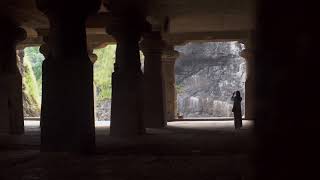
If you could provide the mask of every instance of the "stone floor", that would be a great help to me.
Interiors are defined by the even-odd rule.
[[[80,180],[84,179],[101,180],[113,179],[117,180],[140,179],[170,179],[174,180],[181,179],[187,180],[196,179],[202,180],[253,179],[253,172],[251,155],[254,150],[254,139],[251,130],[252,126],[252,122],[248,121],[244,121],[244,127],[239,130],[234,130],[233,125],[233,121],[198,121],[194,122],[189,121],[171,122],[166,129],[148,129],[146,135],[128,139],[108,137],[109,127],[103,124],[96,127],[96,142],[97,146],[95,154],[85,155],[62,153],[39,153],[40,130],[38,125],[26,126],[26,134],[23,136],[10,136],[0,135],[0,180],[34,180],[38,179],[43,180]]]

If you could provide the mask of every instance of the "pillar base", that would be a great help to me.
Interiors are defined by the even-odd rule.
[[[43,62],[43,89],[42,100],[41,123],[41,151],[78,151],[85,152],[94,150],[95,146],[95,133],[94,120],[93,97],[93,66],[89,59],[84,57],[83,59],[54,61],[54,59],[48,59]]]
[[[130,73],[126,72],[127,73],[112,73],[112,99],[111,116],[111,120],[110,135],[118,137],[128,137],[140,135],[145,133],[145,130],[143,126],[142,115],[142,100],[143,102],[142,95],[142,74],[138,72],[134,73]]]
[[[23,115],[22,92],[22,79],[21,75],[19,73],[15,74],[4,74],[0,75],[0,113],[1,117],[0,122],[0,133],[11,134],[17,134],[19,135],[24,133],[24,119]]]
[[[253,80],[249,79],[248,78],[245,84],[245,119],[248,120],[254,120],[255,118],[255,116],[254,97]]]

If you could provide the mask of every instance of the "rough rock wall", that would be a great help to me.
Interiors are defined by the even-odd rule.
[[[242,103],[243,113],[244,114],[244,84],[246,76],[246,71],[245,60],[238,54],[244,49],[243,45],[237,42],[213,42],[209,43],[189,43],[183,46],[177,46],[176,49],[181,54],[175,65],[176,71],[176,79],[178,94],[177,100],[178,106],[178,112],[185,117],[229,117],[233,116],[231,110],[233,104],[231,100],[232,93],[237,90],[239,90],[243,99]]]
[[[111,118],[111,100],[100,100],[102,101],[98,101],[96,107],[96,120],[99,121],[109,121]]]

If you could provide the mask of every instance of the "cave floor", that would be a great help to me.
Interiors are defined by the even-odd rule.
[[[39,126],[27,126],[25,135],[21,136],[10,136],[0,135],[0,180],[72,180],[101,180],[114,179],[118,180],[139,179],[170,179],[174,180],[181,179],[217,180],[238,179],[253,179],[252,154],[255,148],[252,130],[253,124],[251,121],[244,121],[244,127],[239,130],[235,130],[233,126],[233,121],[198,121],[194,122],[188,121],[170,122],[166,128],[162,129],[147,129],[147,134],[139,137],[134,137],[125,139],[112,137],[108,136],[110,127],[101,125],[96,127],[96,152],[90,155],[85,155],[62,153],[39,153],[40,133]]]

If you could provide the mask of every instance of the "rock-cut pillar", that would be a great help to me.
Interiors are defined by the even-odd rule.
[[[176,51],[175,51],[173,47],[169,46],[167,46],[162,55],[162,68],[163,82],[165,105],[165,118],[167,122],[172,121],[177,118],[177,94],[176,90],[175,71],[175,62],[179,55],[180,54]]]
[[[86,40],[86,19],[89,14],[96,12],[100,5],[100,0],[90,0],[78,1],[74,0],[66,1],[44,0],[38,0],[37,3],[39,9],[46,14],[50,22],[49,38],[48,43],[48,51],[42,67],[43,71],[41,123],[41,151],[58,151],[81,152],[93,151],[95,145],[95,136],[93,100],[93,66],[88,56]]]
[[[246,72],[245,91],[245,119],[250,120],[254,120],[255,118],[255,86],[254,63],[254,58],[253,51],[252,47],[249,46],[249,43],[245,43],[246,47],[241,53],[241,55],[246,61]]]
[[[143,40],[140,44],[141,49],[145,57],[144,62],[144,105],[143,112],[144,126],[147,128],[161,128],[166,126],[166,121],[165,117],[164,104],[163,79],[162,68],[162,61],[161,63],[162,56],[162,52],[165,46],[165,42],[161,38],[160,32],[153,32],[151,33],[147,33],[143,36]]]
[[[24,40],[26,37],[26,32],[16,24],[8,19],[1,17],[0,20],[3,26],[0,41],[0,133],[13,134],[24,134],[24,127],[22,93],[22,77],[17,66],[16,46],[18,42]]]
[[[95,122],[97,120],[96,111],[97,104],[96,99],[96,97],[97,93],[96,95],[97,88],[94,82],[93,83],[93,91],[94,107],[94,118]],[[92,49],[88,50],[89,57],[93,65],[94,65],[98,58],[99,57],[95,54],[94,54]]]
[[[111,116],[110,136],[127,137],[143,134],[145,131],[143,124],[142,114],[143,110],[143,76],[141,68],[139,49],[139,41],[141,37],[141,29],[144,25],[145,21],[139,17],[131,16],[113,17],[112,21],[107,24],[107,33],[112,35],[117,40],[116,55],[116,61],[114,67],[114,71],[112,75],[112,93]]]

